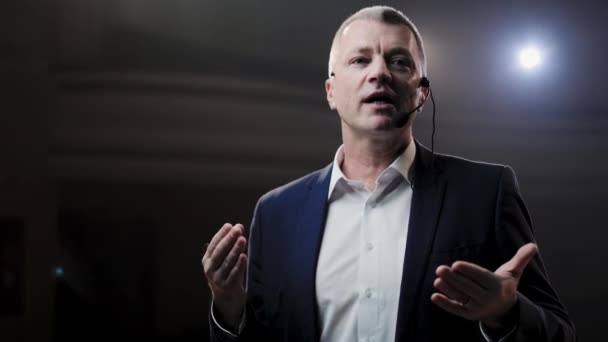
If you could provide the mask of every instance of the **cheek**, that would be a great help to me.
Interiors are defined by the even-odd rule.
[[[353,100],[353,96],[352,92],[342,87],[334,90],[334,100],[336,104],[339,108],[341,107],[343,108],[352,106]]]
[[[338,94],[344,98],[351,96],[357,91],[357,85],[356,87],[357,82],[356,78],[351,75],[344,73],[342,77],[339,81],[335,83],[335,89]]]
[[[419,90],[416,88],[412,86],[407,86],[406,88],[402,90],[402,97],[404,102],[408,104],[412,104],[417,103],[419,96]]]

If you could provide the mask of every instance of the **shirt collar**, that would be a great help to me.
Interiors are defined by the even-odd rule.
[[[416,148],[413,138],[405,150],[381,173],[379,177],[386,172],[389,168],[391,168],[397,171],[403,176],[406,181],[410,182],[409,171],[415,159],[416,152]],[[339,180],[343,179],[348,181],[348,178],[342,173],[341,167],[344,160],[344,145],[341,145],[336,152],[333,163],[328,194],[328,199],[330,198]]]

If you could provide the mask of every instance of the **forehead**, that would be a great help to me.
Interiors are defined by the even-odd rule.
[[[410,50],[411,53],[417,56],[416,41],[413,33],[407,25],[403,24],[389,24],[374,20],[366,19],[360,19],[354,21],[344,28],[339,38],[338,45],[338,49],[342,54],[362,48],[369,48],[380,51],[398,47]]]

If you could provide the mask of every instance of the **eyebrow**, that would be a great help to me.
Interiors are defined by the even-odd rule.
[[[414,59],[412,54],[408,49],[400,47],[398,47],[388,50],[387,54],[389,55],[393,55],[400,54],[404,55],[408,58],[413,61]]]
[[[360,53],[364,54],[368,53],[373,52],[373,49],[369,47],[361,47],[353,49],[352,49],[348,51],[347,55],[350,55],[354,53]]]
[[[415,60],[414,59],[412,54],[408,49],[400,47],[396,47],[387,51],[386,55],[393,55],[400,54],[404,55],[411,60]],[[360,47],[350,50],[347,55],[350,55],[354,53],[360,53],[364,54],[369,53],[374,51],[371,47]]]

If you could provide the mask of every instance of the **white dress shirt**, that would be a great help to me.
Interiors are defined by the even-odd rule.
[[[414,143],[410,143],[398,158],[377,177],[375,190],[371,193],[363,182],[347,179],[340,168],[344,159],[343,145],[336,152],[330,181],[328,211],[317,267],[316,282],[317,303],[320,315],[321,342],[351,341],[382,342],[395,340],[396,325],[412,193],[412,189],[408,180],[408,172],[414,160],[416,150]]]

